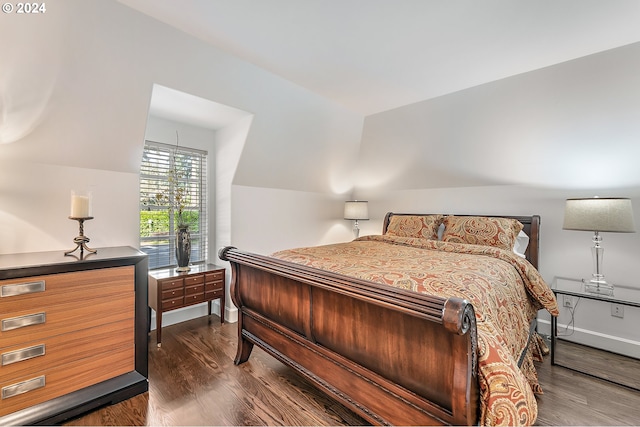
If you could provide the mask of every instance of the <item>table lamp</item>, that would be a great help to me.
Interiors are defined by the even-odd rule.
[[[368,209],[368,201],[359,201],[355,200],[353,201],[346,201],[344,209],[344,220],[355,220],[354,226],[353,230],[356,238],[360,237],[359,236],[359,229],[358,220],[369,220]]]
[[[584,198],[566,199],[563,229],[568,230],[590,231],[594,232],[593,241],[594,245],[591,249],[594,263],[594,270],[591,280],[585,283],[585,291],[608,295],[613,295],[613,285],[607,283],[602,272],[603,251],[601,232],[615,232],[628,233],[635,232],[633,213],[630,199],[626,198]]]

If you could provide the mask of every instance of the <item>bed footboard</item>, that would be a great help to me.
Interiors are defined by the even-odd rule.
[[[418,425],[454,424],[461,425],[475,425],[478,419],[477,340],[474,309],[466,300],[454,298],[447,299],[390,288],[386,286],[227,247],[220,250],[220,259],[230,262],[232,271],[231,296],[239,311],[237,364],[246,362],[255,344],[297,371],[318,387],[373,424]]]

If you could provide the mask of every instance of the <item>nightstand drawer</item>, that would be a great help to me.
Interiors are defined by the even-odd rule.
[[[165,290],[163,286],[162,296],[162,300],[169,300],[184,296],[184,287],[180,286],[179,288],[166,289]]]
[[[205,280],[206,282],[217,281],[222,281],[224,278],[224,270],[219,270],[221,271],[217,271],[205,274]]]
[[[191,286],[196,284],[200,284],[204,283],[205,279],[204,280],[204,275],[198,275],[196,276],[184,277],[185,286]]]
[[[205,284],[205,292],[207,292],[207,293],[215,290],[219,290],[223,289],[224,285],[225,284],[221,281],[217,281],[219,282],[209,282]]]
[[[162,283],[162,287],[163,291],[165,290],[183,288],[184,284],[184,279],[180,278],[180,279],[171,280],[163,281]]]
[[[186,297],[190,297],[191,295],[198,294],[204,294],[204,287],[205,289],[204,283],[185,287],[185,293]]]
[[[207,290],[205,294],[205,299],[207,300],[211,300],[220,298],[224,295],[224,291],[221,287],[220,289]]]
[[[204,293],[200,293],[198,294],[194,294],[185,296],[185,304],[195,304],[200,302],[204,302]]]
[[[162,310],[170,310],[184,306],[184,297],[177,297],[179,298],[175,298],[162,301]]]

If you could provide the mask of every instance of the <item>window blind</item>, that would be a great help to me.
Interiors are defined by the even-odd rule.
[[[192,242],[190,263],[194,264],[206,262],[207,252],[207,228],[206,173],[207,152],[200,150],[149,141],[145,142],[140,174],[140,249],[149,255],[149,269],[176,266],[175,247],[175,238],[178,222],[178,203],[182,208],[182,219],[189,227]]]

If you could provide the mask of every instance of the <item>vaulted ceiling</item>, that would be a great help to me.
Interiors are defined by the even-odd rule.
[[[591,54],[640,41],[640,1],[634,0],[299,0],[117,0],[122,3],[179,29],[219,48],[332,100],[356,112],[369,115]]]

